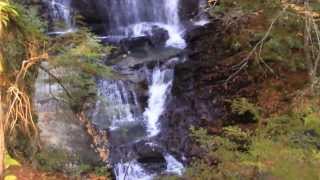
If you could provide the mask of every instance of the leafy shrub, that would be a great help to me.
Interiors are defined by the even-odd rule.
[[[72,174],[74,176],[79,176],[84,173],[86,173],[92,171],[93,168],[91,168],[93,167],[87,164],[80,164],[74,171]]]
[[[106,166],[102,166],[100,167],[96,167],[95,166],[94,171],[97,176],[106,176],[110,177],[110,173],[107,167]]]
[[[260,118],[259,108],[253,104],[249,102],[246,98],[238,98],[231,101],[231,106],[232,112],[237,114],[245,118],[246,118],[247,121],[250,121],[257,122]]]
[[[319,149],[320,143],[320,135],[318,131],[319,111],[311,103],[304,106],[304,108],[293,111],[287,112],[281,115],[269,118],[267,125],[261,126],[253,132],[244,132],[238,126],[227,127],[223,128],[223,133],[218,136],[211,136],[206,134],[206,130],[193,128],[192,135],[198,143],[203,143],[200,148],[205,148],[206,155],[194,161],[185,174],[186,178],[197,179],[284,179],[318,179],[320,175],[317,170],[320,168],[320,153]]]

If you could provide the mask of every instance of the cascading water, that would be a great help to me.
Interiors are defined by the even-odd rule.
[[[101,100],[97,102],[95,115],[93,116],[97,125],[101,127],[109,124],[110,139],[111,149],[110,159],[114,168],[114,173],[117,180],[149,180],[161,173],[165,173],[181,175],[183,171],[184,167],[181,163],[156,141],[152,139],[158,135],[161,131],[160,117],[165,110],[167,101],[170,96],[174,72],[173,67],[165,63],[157,66],[144,73],[148,82],[148,98],[145,109],[141,111],[134,111],[139,104],[138,100],[134,103],[128,99],[136,99],[135,90],[121,80],[111,82],[105,80],[99,81],[99,95],[108,102],[104,106]],[[159,28],[168,32],[169,37],[166,43],[166,47],[185,48],[186,44],[183,38],[184,34],[184,28],[180,22],[179,11],[180,0],[102,0],[107,17],[107,37],[128,38],[148,36],[153,36],[154,28]],[[153,171],[149,171],[139,160],[140,156],[130,155],[132,151],[136,151],[131,146],[141,141],[145,141],[155,145],[161,149],[162,159],[165,163],[166,168],[161,170]],[[180,58],[172,58],[175,61]]]
[[[115,174],[118,180],[152,180],[155,176],[155,174],[151,174],[146,172],[137,161],[131,161],[130,162],[124,163],[118,163],[115,168]],[[165,171],[168,173],[173,173],[178,175],[182,175],[184,167],[184,166],[171,155],[167,154],[166,156],[165,154],[165,159],[167,162],[167,167]]]
[[[144,116],[147,122],[147,130],[150,137],[157,135],[160,131],[159,127],[158,126],[158,121],[160,116],[163,112],[165,109],[165,105],[167,98],[170,93],[173,77],[173,70],[171,69],[161,69],[157,66],[153,71],[152,75],[152,79],[149,88],[149,95],[148,106],[144,113]]]
[[[108,27],[108,35],[111,36],[136,37],[152,35],[152,30],[155,26],[163,29],[167,31],[169,35],[169,39],[167,41],[165,45],[178,48],[184,48],[186,44],[183,38],[184,29],[181,24],[178,12],[179,4],[179,0],[113,0],[105,0],[104,2],[106,6]]]
[[[131,162],[123,163],[119,163],[115,166],[114,171],[117,180],[150,180],[155,176],[153,175],[148,173],[142,168],[138,162],[134,161],[129,161]]]
[[[139,104],[134,90],[130,88],[130,83],[122,80],[98,80],[98,90],[99,100],[97,101],[95,110],[93,114],[93,121],[98,127],[108,129],[110,133],[110,140],[112,145],[111,157],[115,151],[116,154],[116,158],[113,158],[114,173],[117,180],[151,180],[158,174],[148,172],[138,161],[127,156],[129,152],[127,149],[123,151],[118,149],[123,147],[130,148],[129,144],[138,142],[142,140],[146,140],[155,136],[160,132],[159,122],[159,118],[165,109],[166,101],[170,95],[173,78],[173,69],[164,65],[155,67],[150,72],[146,70],[145,74],[148,80],[148,95],[149,93],[148,105],[143,113],[139,110]],[[184,167],[180,162],[167,152],[164,152],[163,157],[166,162],[166,168],[163,172],[176,174],[178,175],[182,174]],[[136,127],[141,127],[137,130],[144,133],[136,134]]]
[[[174,75],[174,64],[182,60],[180,56],[176,54],[175,58],[167,57],[165,63],[158,63],[161,65],[149,67],[149,71],[143,73],[147,85],[146,90],[142,94],[147,95],[147,101],[137,97],[137,84],[127,79],[123,80],[98,80],[98,99],[94,110],[92,116],[93,123],[99,128],[109,130],[110,160],[112,166],[117,180],[148,180],[153,179],[158,175],[164,173],[182,175],[185,166],[172,156],[166,146],[161,145],[157,139],[161,131],[161,126],[160,117],[166,109],[166,105],[170,96]],[[183,38],[185,29],[180,21],[179,10],[180,0],[100,0],[96,2],[104,9],[106,20],[106,35],[112,37],[129,38],[145,36],[152,36],[154,32],[154,28],[159,28],[168,32],[169,38],[166,42],[166,46],[182,49],[186,47],[186,43]],[[74,32],[70,5],[72,0],[49,0],[49,8],[51,11],[51,16],[54,21],[61,21],[65,23],[65,28],[58,28],[51,34],[63,34],[67,32]],[[165,168],[157,168],[156,171],[148,169],[142,162],[145,154],[140,152],[132,146],[140,142],[147,148],[151,148],[150,152],[154,152],[154,147],[158,148],[156,152],[157,156],[161,163],[165,162]],[[128,72],[137,76],[141,76],[141,74],[136,74],[137,69],[123,68],[128,70],[122,74],[127,75]],[[140,56],[131,58],[141,63],[144,59]],[[205,21],[199,21],[197,25],[201,25]],[[158,61],[158,57],[154,57],[154,61]]]
[[[72,10],[71,9],[71,0],[50,0],[47,2],[50,12],[50,16],[54,24],[55,23],[59,25],[54,25],[54,31],[49,33],[50,34],[62,34],[69,33],[74,31],[74,27],[71,14]]]
[[[199,0],[198,4],[200,11],[199,10],[195,23],[194,21],[194,25],[199,26],[203,26],[207,24],[208,22],[209,24],[209,21],[207,15],[205,13],[205,9],[207,5],[207,2],[209,1],[205,0]]]
[[[138,119],[139,111],[138,102],[134,91],[128,89],[128,88],[124,81],[104,80],[100,80],[98,83],[98,96],[101,98],[97,102],[95,111],[93,115],[94,119],[93,120],[94,123],[111,129],[111,130],[115,130],[125,123],[129,123],[134,121]],[[100,123],[101,119],[103,119],[103,123]]]

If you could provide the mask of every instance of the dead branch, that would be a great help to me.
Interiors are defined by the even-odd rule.
[[[51,71],[47,69],[41,65],[39,65],[39,68],[45,72],[57,82],[62,88],[65,92],[68,97],[68,98],[73,99],[72,95],[71,94],[63,84],[60,79],[50,72]]]
[[[225,83],[227,83],[231,80],[243,70],[247,67],[248,64],[250,59],[257,51],[258,49],[258,56],[260,57],[259,60],[266,66],[269,71],[273,72],[272,68],[265,63],[261,56],[261,53],[265,42],[269,36],[274,26],[274,25],[277,21],[286,11],[288,7],[289,6],[285,6],[279,14],[274,18],[269,27],[267,31],[261,40],[254,46],[246,57],[238,64],[232,67],[233,69],[237,69],[234,73],[229,76],[225,81]]]
[[[307,14],[305,14],[305,22],[304,43],[304,51],[306,58],[306,62],[308,66],[311,85],[311,89],[314,90],[315,85],[319,84],[318,73],[319,66],[320,60],[320,33],[319,28],[314,16],[311,16]],[[310,5],[308,0],[304,2],[304,9],[307,11],[311,11]]]

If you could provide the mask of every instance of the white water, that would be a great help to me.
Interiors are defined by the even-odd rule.
[[[71,0],[51,0],[48,2],[52,20],[55,22],[64,23],[59,26],[64,25],[61,27],[55,27],[55,31],[54,32],[50,32],[49,35],[59,35],[73,32],[75,31],[74,26],[72,21],[71,10]]]
[[[151,78],[148,89],[148,105],[143,114],[137,110],[138,102],[134,90],[130,90],[128,86],[122,81],[111,81],[103,80],[99,82],[98,93],[100,99],[97,100],[96,107],[93,117],[93,122],[102,128],[108,128],[112,131],[121,128],[128,123],[139,121],[138,115],[143,115],[149,137],[153,137],[160,133],[159,118],[165,110],[167,100],[170,94],[173,78],[173,70],[156,67],[150,74]],[[154,26],[168,31],[169,38],[166,43],[166,46],[174,47],[182,49],[186,47],[186,43],[183,38],[185,29],[180,21],[179,14],[179,6],[180,0],[99,0],[105,2],[106,10],[108,21],[108,36],[120,38],[148,36],[152,36]],[[157,174],[151,174],[145,171],[143,167],[135,160],[124,161],[121,155],[114,166],[115,175],[117,180],[152,180]],[[62,34],[74,32],[70,4],[70,0],[49,0],[50,9],[54,20],[58,22],[64,22],[66,27],[57,29],[50,34]],[[184,169],[183,164],[169,154],[165,152],[164,157],[167,163],[167,168],[164,172],[182,175]],[[194,24],[200,26],[206,24],[208,19],[200,17]]]
[[[150,86],[149,87],[149,95],[148,106],[144,113],[144,116],[147,122],[147,130],[150,138],[151,137],[157,135],[160,131],[159,124],[158,120],[161,115],[165,109],[165,104],[168,96],[169,96],[171,88],[173,75],[173,70],[169,69],[161,69],[157,67],[153,70],[152,75],[152,81]]]
[[[93,115],[93,122],[100,126],[103,124],[111,124],[108,126],[110,130],[114,130],[122,126],[123,124],[136,121],[135,114],[138,114],[137,109],[138,103],[136,99],[136,96],[134,92],[129,90],[128,89],[123,81],[100,80],[98,84],[98,96],[99,98],[96,104],[95,111]]]
[[[114,172],[117,180],[152,180],[154,176],[153,174],[150,174],[146,172],[145,171],[138,162],[134,161],[129,161],[131,162],[123,163],[118,163],[114,168]]]
[[[123,163],[119,163],[115,166],[114,171],[117,180],[152,180],[157,175],[145,172],[145,171],[138,162],[134,161],[129,161],[131,162]],[[184,171],[184,167],[182,163],[175,159],[172,155],[168,154],[164,156],[164,157],[166,161],[167,167],[165,171],[166,173],[173,174],[182,175]]]
[[[180,0],[164,0],[164,5],[166,10],[167,24],[170,25],[166,28],[164,28],[168,31],[169,35],[169,39],[166,43],[167,46],[177,47],[178,48],[184,48],[186,47],[186,43],[183,38],[184,33],[181,24],[178,12],[179,12],[179,4]]]
[[[209,23],[211,21],[204,19],[202,19],[193,23],[195,24],[193,25],[198,26],[203,26]]]
[[[107,121],[109,122],[108,128],[112,131],[122,127],[127,123],[134,122],[139,120],[135,114],[138,114],[142,112],[135,112],[134,107],[138,105],[138,102],[136,96],[132,90],[126,85],[124,81],[99,80],[98,95],[100,98],[98,99],[93,117],[94,123],[100,126]],[[149,82],[149,93],[148,106],[143,114],[147,126],[147,130],[149,137],[157,135],[160,131],[159,124],[159,118],[165,109],[166,102],[170,93],[173,77],[173,70],[159,67],[155,67],[152,72],[145,74],[150,77]],[[114,172],[117,180],[152,180],[158,174],[151,174],[144,169],[135,159],[124,162],[119,158],[119,162],[114,165]],[[164,172],[172,174],[182,175],[184,167],[181,163],[170,154],[166,153],[164,157],[166,161],[167,167]],[[149,142],[149,145],[157,145]],[[104,122],[99,122],[100,119]]]
[[[163,29],[167,31],[169,35],[169,39],[167,41],[165,45],[178,48],[185,48],[186,46],[185,40],[183,38],[184,33],[184,29],[181,24],[179,16],[179,4],[180,0],[119,0],[117,1],[113,0],[109,0],[107,5],[109,28],[109,36],[117,36],[136,37],[152,35],[151,31],[154,27],[158,27]]]
[[[170,25],[162,23],[153,23],[141,22],[143,23],[139,23],[131,25],[122,29],[121,29],[124,33],[125,38],[126,37],[134,37],[151,36],[153,35],[152,31],[154,27],[158,27],[163,29],[167,31],[169,36],[169,38],[166,43],[166,46],[171,47],[182,49],[186,47],[186,45],[185,41],[182,36],[183,32],[183,31],[175,26]]]
[[[175,174],[180,175],[182,175],[184,171],[184,167],[183,164],[173,157],[173,156],[169,154],[168,153],[165,157],[167,163],[167,167],[166,172]]]
[[[199,0],[199,5],[198,3],[199,9],[199,11],[197,17],[198,15],[198,19],[195,23],[194,21],[194,25],[199,26],[203,26],[209,23],[210,22],[206,13],[205,14],[206,10],[208,1],[206,0]]]

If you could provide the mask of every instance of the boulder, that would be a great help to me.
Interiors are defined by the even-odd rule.
[[[121,48],[125,51],[148,51],[152,45],[152,43],[149,37],[145,36],[140,36],[142,37],[123,38],[125,39],[120,40],[120,44]]]
[[[161,147],[157,145],[149,142],[144,141],[140,141],[134,145],[134,148],[136,152],[138,157],[137,160],[147,171],[153,172],[157,172],[165,170],[167,166],[166,161],[163,155],[162,148],[159,148]]]
[[[153,26],[151,32],[152,33],[148,35],[151,42],[154,47],[161,47],[165,46],[166,41],[169,39],[169,35],[167,31],[164,29],[157,26]]]

